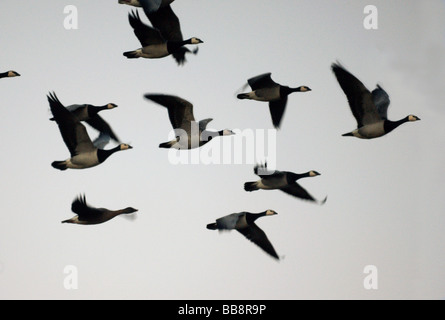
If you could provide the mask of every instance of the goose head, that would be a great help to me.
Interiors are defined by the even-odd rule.
[[[131,208],[133,207],[130,207],[126,208],[122,210],[122,214],[131,214],[139,211],[137,210],[139,209]]]
[[[204,43],[201,39],[194,37],[193,37],[190,39],[190,43],[194,45],[201,44],[199,43]]]
[[[128,144],[120,144],[119,146],[119,150],[124,150],[133,149],[133,147]]]
[[[416,121],[420,121],[421,119],[418,117],[414,115],[409,115],[408,117],[408,121],[412,122]]]
[[[309,171],[308,175],[310,176],[308,177],[313,177],[321,175],[321,174],[316,171],[312,170],[313,171]]]
[[[306,92],[311,91],[313,90],[306,86],[301,86],[297,88],[297,91],[300,92]]]
[[[20,74],[14,71],[8,71],[8,75],[6,76],[11,77],[16,77],[21,76]]]
[[[269,209],[270,210],[266,210],[265,213],[266,216],[275,215],[279,214],[273,210]]]
[[[222,136],[226,136],[235,135],[235,131],[234,133],[233,131],[229,129],[225,129],[221,131],[220,134]]]
[[[109,103],[108,105],[107,103],[107,109],[113,109],[119,107],[117,105],[113,103]]]

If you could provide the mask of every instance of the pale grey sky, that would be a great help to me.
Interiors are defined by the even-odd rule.
[[[171,5],[181,21],[184,38],[196,36],[204,40],[197,56],[190,55],[182,68],[170,57],[160,60],[127,60],[121,53],[140,47],[128,23],[129,6],[119,5],[117,0],[19,1],[0,3],[1,39],[0,72],[13,69],[23,77],[0,80],[1,167],[2,173],[0,213],[0,299],[377,299],[445,298],[445,200],[443,196],[445,129],[440,120],[444,117],[442,83],[445,75],[444,34],[445,9],[443,1],[373,1],[379,12],[378,30],[366,30],[363,26],[365,1],[227,0],[223,1],[177,0]],[[273,129],[266,103],[236,100],[235,94],[249,77],[271,71],[274,81],[291,86],[309,85],[314,91],[291,96],[277,141],[277,168],[297,172],[317,170],[323,175],[300,182],[317,198],[329,197],[324,207],[304,202],[277,191],[244,192],[243,182],[255,180],[253,165],[171,165],[166,151],[157,146],[167,140],[171,129],[166,110],[143,99],[145,93],[169,93],[194,102],[196,119],[214,118],[211,129]],[[135,148],[115,155],[102,165],[88,170],[59,172],[51,167],[51,162],[69,157],[56,125],[48,120],[50,113],[45,94],[54,90],[63,103],[118,104],[119,108],[102,113],[121,139]],[[369,142],[340,136],[356,127],[344,95],[329,68],[338,59],[371,90],[379,82],[391,96],[389,117],[396,120],[414,113],[423,121],[404,125],[387,136]],[[282,260],[277,263],[236,231],[221,234],[206,229],[206,224],[222,216],[239,211],[259,212],[270,208],[279,215],[258,220],[258,225],[265,231]],[[119,218],[98,226],[61,225],[61,221],[72,217],[71,201],[83,192],[91,205],[116,209],[130,206],[140,209],[135,222]],[[79,30],[64,29],[64,6],[73,4],[78,8]],[[363,285],[366,265],[377,266],[379,290],[366,290]],[[64,268],[71,265],[78,269],[78,290],[66,290]]]

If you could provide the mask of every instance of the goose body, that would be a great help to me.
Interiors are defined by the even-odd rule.
[[[243,93],[237,95],[237,99],[246,99],[264,102],[268,102],[273,124],[275,128],[279,128],[285,111],[289,95],[295,92],[307,92],[312,90],[306,86],[301,86],[297,88],[291,88],[287,86],[283,86],[272,80],[271,73],[267,73],[252,78],[247,81],[252,90],[251,92]]]
[[[98,113],[104,110],[110,110],[118,107],[116,106],[118,105],[112,103],[102,106],[96,106],[88,104],[77,105],[77,104],[65,107],[80,121],[84,121],[88,123],[92,127],[97,130],[102,134],[107,134],[110,138],[119,143],[119,139],[110,126]],[[49,119],[54,121],[54,118]]]
[[[254,223],[258,218],[266,216],[276,215],[277,213],[271,209],[260,213],[243,212],[231,214],[221,218],[217,219],[215,223],[211,223],[207,225],[207,229],[212,230],[236,230],[248,239],[254,243],[275,259],[279,259],[278,255],[263,230],[262,230]]]
[[[401,125],[407,122],[412,122],[420,120],[416,115],[409,115],[401,120],[395,121],[388,120],[387,111],[390,104],[389,96],[383,88],[378,85],[376,89],[371,92],[364,86],[362,82],[353,75],[342,66],[335,63],[332,66],[332,70],[336,77],[343,91],[347,97],[350,108],[357,122],[357,129],[342,135],[345,136],[351,136],[362,139],[372,139],[381,137],[389,133]]]
[[[14,71],[6,71],[8,72],[0,73],[0,79],[3,78],[8,78],[21,76],[20,74]]]
[[[244,187],[245,191],[250,192],[261,190],[280,190],[288,194],[301,199],[322,204],[326,203],[327,197],[323,201],[318,201],[296,182],[302,178],[319,176],[321,174],[316,171],[311,171],[301,174],[285,171],[267,171],[267,164],[263,166],[256,165],[253,172],[260,177],[260,180],[252,182],[245,182]]]
[[[107,160],[110,156],[116,152],[133,148],[127,144],[121,144],[114,148],[106,150],[100,148],[104,145],[109,138],[107,134],[102,134],[93,142],[88,135],[85,127],[68,109],[64,107],[55,94],[49,93],[48,99],[54,118],[58,125],[60,132],[65,143],[70,152],[71,156],[69,159],[62,161],[54,161],[52,164],[53,167],[60,170],[73,169],[84,169],[96,166]]]
[[[87,204],[85,196],[79,197],[72,202],[71,210],[78,215],[68,220],[62,221],[62,223],[67,223],[85,225],[95,225],[99,224],[104,223],[120,215],[125,214],[131,214],[136,212],[139,210],[129,207],[124,209],[116,210],[111,210],[104,208],[96,208],[91,206]]]
[[[159,94],[146,94],[145,98],[161,105],[168,109],[169,118],[176,135],[176,139],[171,141],[160,144],[159,148],[174,148],[180,150],[191,149],[198,148],[206,144],[216,137],[234,135],[232,131],[227,129],[218,131],[219,132],[208,131],[206,128],[208,124],[213,119],[206,119],[196,122],[193,112],[193,105],[188,101],[179,97],[175,96]]]
[[[124,56],[130,59],[140,58],[153,59],[159,59],[183,51],[185,45],[196,45],[204,42],[203,41],[195,37],[185,40],[169,40],[164,38],[160,32],[160,31],[145,24],[141,20],[138,12],[133,11],[129,15],[129,22],[133,29],[136,36],[143,47],[133,51],[124,52]]]

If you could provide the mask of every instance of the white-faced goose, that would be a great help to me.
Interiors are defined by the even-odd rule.
[[[167,108],[171,124],[177,135],[176,139],[159,145],[160,148],[173,148],[181,150],[186,149],[192,149],[200,147],[211,141],[215,137],[234,135],[234,132],[228,129],[222,130],[215,132],[206,130],[207,124],[213,119],[207,119],[196,122],[193,113],[193,105],[184,99],[175,96],[159,94],[146,94],[145,98],[155,102]]]
[[[327,197],[322,201],[318,201],[296,182],[302,178],[319,176],[321,174],[316,171],[310,171],[306,173],[300,174],[284,171],[267,171],[267,163],[262,166],[256,165],[253,172],[261,178],[259,181],[251,182],[246,182],[244,185],[244,190],[250,192],[262,189],[265,190],[280,190],[288,194],[301,199],[306,200],[320,204],[325,204]]]
[[[345,136],[352,136],[363,139],[371,139],[383,136],[392,131],[401,125],[407,122],[412,122],[420,120],[416,115],[410,115],[398,121],[392,121],[387,119],[387,112],[390,102],[388,94],[379,86],[371,93],[363,84],[362,82],[340,65],[334,62],[332,69],[343,91],[347,97],[351,111],[357,122],[357,129],[342,135]]]
[[[106,134],[112,139],[117,142],[120,143],[119,139],[114,132],[111,127],[98,113],[104,110],[108,110],[113,109],[117,107],[117,105],[113,103],[108,104],[103,106],[96,106],[88,104],[77,105],[77,104],[65,107],[80,121],[84,121],[88,123],[92,127],[97,130],[102,134]],[[54,121],[54,118],[49,119]]]
[[[277,213],[271,209],[260,213],[252,213],[246,212],[236,213],[217,219],[215,223],[208,224],[206,229],[215,230],[236,230],[258,246],[275,259],[280,260],[275,250],[263,230],[262,230],[254,223],[258,218],[266,216],[276,215]]]
[[[284,114],[288,99],[288,97],[291,93],[298,92],[307,92],[312,90],[306,86],[302,86],[295,88],[291,88],[287,86],[283,86],[273,81],[271,77],[271,73],[267,73],[252,78],[248,80],[248,85],[251,87],[252,91],[248,93],[242,93],[237,95],[238,99],[247,99],[265,102],[269,102],[269,107],[274,127],[278,129],[279,128]]]
[[[62,223],[67,223],[83,225],[95,225],[104,223],[120,215],[125,214],[131,214],[137,212],[138,210],[131,207],[119,210],[111,210],[104,208],[97,208],[87,205],[85,195],[74,200],[71,207],[72,211],[78,215],[68,220],[62,221]]]
[[[196,45],[204,42],[203,41],[195,37],[185,40],[170,40],[163,37],[159,30],[153,28],[143,23],[141,20],[138,12],[131,12],[129,15],[129,22],[133,29],[136,36],[141,43],[142,47],[136,50],[125,52],[123,55],[130,59],[138,58],[157,59],[165,57],[174,54],[182,52],[185,45]],[[181,65],[180,61],[177,62]]]
[[[85,127],[67,108],[65,108],[54,93],[48,95],[49,105],[55,120],[57,123],[64,142],[69,150],[72,157],[64,161],[54,161],[52,164],[53,167],[60,170],[73,169],[83,169],[93,167],[102,163],[106,160],[113,154],[118,151],[130,149],[133,148],[127,144],[121,144],[112,149],[106,150],[99,148],[99,144],[94,144],[89,137]],[[104,136],[107,137],[107,134],[102,134],[98,140],[103,141]]]
[[[0,73],[0,79],[3,78],[8,78],[21,76],[20,74],[14,71],[6,71],[8,72]]]

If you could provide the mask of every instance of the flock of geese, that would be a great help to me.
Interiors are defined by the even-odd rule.
[[[49,119],[56,122],[63,140],[70,154],[68,159],[61,161],[53,161],[52,166],[59,170],[91,168],[101,164],[116,152],[132,149],[130,145],[122,143],[107,122],[99,115],[100,111],[115,109],[117,105],[110,103],[104,106],[82,105],[74,105],[64,106],[53,91],[47,97],[53,118]],[[180,66],[186,62],[185,54],[198,54],[198,49],[190,50],[186,46],[202,44],[204,42],[195,36],[184,41],[179,20],[171,8],[171,3],[175,0],[119,0],[119,3],[142,8],[152,25],[143,23],[137,10],[129,13],[129,23],[141,45],[139,49],[122,53],[129,59],[139,58],[160,59],[171,55]],[[357,128],[343,135],[365,139],[372,139],[384,136],[404,123],[420,120],[416,115],[410,115],[398,121],[388,120],[387,113],[390,102],[389,96],[380,85],[371,92],[363,83],[338,63],[332,63],[332,70],[347,99],[351,111],[357,122]],[[196,121],[193,114],[193,105],[186,100],[176,96],[157,94],[145,94],[146,99],[167,108],[170,123],[177,134],[176,139],[159,144],[159,148],[173,148],[181,150],[188,150],[201,147],[216,137],[234,135],[233,131],[226,129],[215,132],[206,129],[211,119]],[[250,78],[245,87],[250,86],[251,92],[238,94],[236,98],[268,102],[273,126],[278,129],[282,122],[289,95],[293,93],[312,91],[307,85],[294,88],[281,85],[273,81],[270,72]],[[248,192],[260,190],[280,190],[295,197],[323,205],[327,198],[320,201],[311,196],[297,181],[302,178],[319,176],[319,172],[313,171],[302,174],[284,171],[269,171],[266,163],[254,167],[254,173],[261,179],[253,182],[245,182],[244,189]],[[275,259],[280,259],[274,248],[264,232],[254,223],[258,218],[278,214],[271,209],[260,213],[240,212],[225,216],[206,226],[211,230],[236,230]],[[73,201],[71,209],[77,216],[62,222],[85,225],[90,225],[103,223],[121,214],[131,214],[139,211],[131,207],[119,210],[113,210],[93,207],[87,204],[85,196],[80,196]],[[100,133],[93,141],[88,134],[84,122]],[[8,78],[20,76],[16,71],[8,71],[0,74],[0,78]],[[112,139],[119,145],[111,149],[103,149]]]

